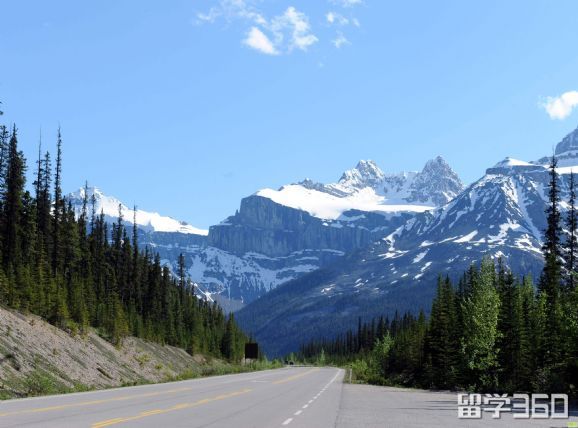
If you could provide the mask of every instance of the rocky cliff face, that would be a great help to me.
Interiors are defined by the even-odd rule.
[[[256,252],[271,257],[282,257],[303,249],[316,250],[333,250],[344,253],[367,245],[372,241],[401,225],[409,216],[403,213],[395,216],[385,216],[380,214],[352,210],[345,212],[341,219],[321,219],[313,216],[306,212],[278,204],[267,198],[254,195],[242,200],[239,212],[222,223],[210,228],[208,239],[208,245],[239,255],[249,252]]]

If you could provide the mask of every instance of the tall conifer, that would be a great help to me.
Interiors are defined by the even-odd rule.
[[[3,220],[4,243],[3,254],[5,265],[11,264],[16,265],[22,261],[20,251],[21,237],[20,232],[22,216],[25,179],[25,162],[23,154],[18,149],[17,131],[14,125],[9,144],[5,191],[3,197],[4,201]]]
[[[553,155],[550,165],[550,174],[548,198],[548,205],[546,210],[547,218],[547,226],[544,237],[543,251],[545,262],[539,284],[539,291],[544,297],[544,307],[545,325],[542,331],[542,355],[546,364],[552,364],[559,359],[561,340],[560,336],[561,324],[560,290],[562,279],[562,272],[561,225],[559,180],[557,169],[557,159]]]
[[[61,224],[64,210],[62,198],[61,179],[62,181],[62,140],[60,127],[59,126],[57,136],[57,150],[56,165],[54,187],[54,196],[53,233],[52,244],[53,242],[52,257],[52,264],[53,272],[56,273],[59,269],[61,262],[61,243],[62,239],[61,234]]]
[[[571,172],[569,182],[569,196],[568,203],[569,207],[566,222],[566,226],[568,230],[568,234],[566,242],[565,254],[565,265],[566,279],[565,284],[567,290],[572,290],[575,288],[576,280],[576,270],[578,246],[578,240],[576,234],[576,230],[578,227],[578,220],[576,210],[576,194],[574,174],[575,173]]]

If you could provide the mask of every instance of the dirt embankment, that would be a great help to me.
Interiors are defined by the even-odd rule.
[[[121,347],[117,348],[93,332],[85,336],[74,336],[49,324],[36,316],[23,314],[0,307],[0,398],[4,398],[81,390],[147,382],[159,382],[184,375],[195,376],[207,362],[203,356],[191,356],[181,349],[148,342],[135,338],[127,338]]]

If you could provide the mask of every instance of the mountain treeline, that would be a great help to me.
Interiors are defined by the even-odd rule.
[[[0,303],[12,308],[37,314],[59,327],[83,334],[90,325],[118,345],[124,337],[131,335],[184,348],[191,353],[203,353],[238,361],[243,355],[246,337],[236,324],[232,315],[228,319],[217,305],[195,297],[194,286],[187,278],[184,256],[180,257],[177,275],[172,275],[168,267],[161,264],[160,257],[147,249],[139,249],[135,218],[132,230],[126,228],[120,206],[118,220],[113,226],[106,223],[102,212],[96,212],[94,196],[91,201],[85,196],[81,214],[76,216],[71,204],[62,194],[62,137],[58,130],[56,158],[54,168],[50,153],[41,151],[33,171],[35,178],[29,191],[26,186],[27,164],[23,153],[18,146],[18,133],[16,127],[0,126]]]
[[[318,340],[302,346],[300,355],[304,360],[342,364],[349,363],[358,379],[372,383],[416,386],[430,388],[465,388],[482,392],[516,392],[525,391],[578,393],[578,279],[576,197],[574,175],[570,176],[570,194],[565,219],[560,210],[559,178],[556,170],[557,162],[553,157],[550,168],[546,230],[543,243],[544,269],[536,285],[530,276],[516,277],[500,258],[496,263],[489,258],[482,260],[479,266],[472,266],[455,282],[440,276],[428,320],[422,311],[418,316],[408,313],[401,317],[397,313],[393,320],[383,318],[359,324],[356,331],[351,330],[331,340]]]

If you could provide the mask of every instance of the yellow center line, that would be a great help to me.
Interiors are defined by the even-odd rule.
[[[102,428],[118,424],[142,419],[150,416],[169,413],[170,412],[197,407],[204,404],[229,398],[248,393],[252,391],[252,389],[245,389],[226,394],[220,395],[215,397],[202,399],[192,403],[182,403],[168,408],[151,410],[142,412],[137,415],[123,418],[116,418],[103,421],[97,422],[92,425],[92,428]]]
[[[311,373],[319,370],[319,368],[315,368],[308,371],[297,375],[291,376],[287,378],[272,382],[274,383],[272,384],[281,384],[300,378],[307,375]]]
[[[182,392],[189,391],[193,388],[186,387],[188,388],[181,388],[164,391],[149,393],[134,395],[129,395],[106,399],[86,401],[82,402],[53,406],[16,411],[3,413],[0,413],[0,417],[46,412],[78,407],[95,405],[108,403],[118,401],[126,401],[126,400],[143,398],[159,396],[160,395],[177,393]]]

